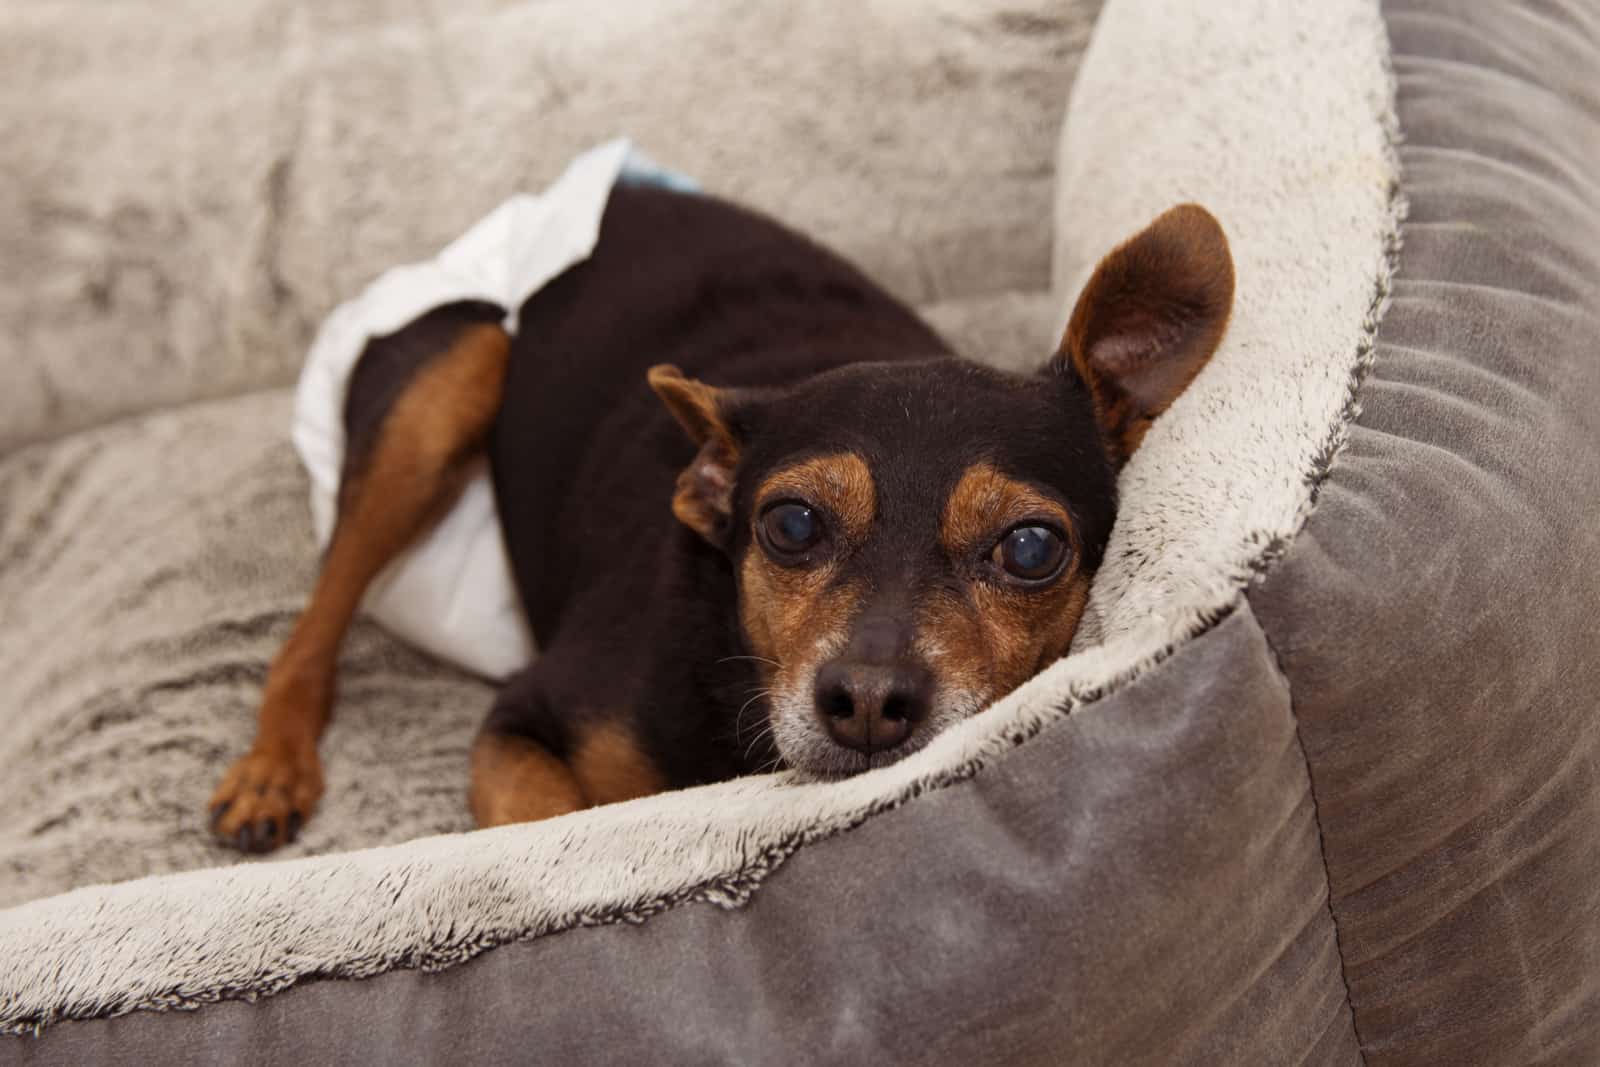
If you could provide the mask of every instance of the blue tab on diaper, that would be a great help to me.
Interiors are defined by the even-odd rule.
[[[619,184],[651,186],[687,194],[697,194],[702,191],[699,183],[694,179],[682,173],[660,165],[636,147],[630,145],[628,154],[624,161],[618,180]]]

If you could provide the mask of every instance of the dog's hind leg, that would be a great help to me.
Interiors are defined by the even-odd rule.
[[[669,786],[668,779],[646,749],[626,709],[598,707],[554,696],[543,680],[563,651],[558,647],[546,651],[546,657],[512,678],[502,689],[472,748],[470,806],[480,828],[541,820],[596,805],[618,802],[661,792]]]
[[[479,828],[541,820],[589,807],[581,784],[565,758],[571,742],[566,720],[554,713],[540,680],[542,665],[537,663],[511,678],[502,689],[472,748],[469,804]]]
[[[269,670],[260,707],[257,734],[250,751],[228,770],[210,799],[213,829],[222,839],[245,851],[266,851],[292,840],[320,797],[323,786],[317,743],[331,716],[337,652],[369,584],[389,562],[444,514],[466,483],[500,405],[510,338],[498,324],[498,308],[465,302],[435,310],[396,333],[369,343],[351,383],[345,421],[349,432],[337,521],[310,601]]]

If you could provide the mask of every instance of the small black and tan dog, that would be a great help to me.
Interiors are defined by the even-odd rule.
[[[1104,259],[1076,303],[1058,355],[1037,375],[1006,374],[958,359],[919,319],[842,260],[769,220],[707,196],[620,185],[608,202],[596,251],[523,305],[515,340],[501,328],[502,308],[466,303],[444,307],[369,345],[349,385],[340,514],[311,602],[269,671],[254,747],[229,770],[211,800],[215,832],[243,850],[265,851],[293,838],[324,789],[316,744],[332,712],[337,649],[370,580],[450,504],[476,459],[487,453],[512,568],[541,656],[503,687],[472,750],[470,804],[480,826],[530,820],[781,765],[826,778],[890,764],[1027,679],[1067,652],[1114,520],[1117,473],[1153,420],[1187,387],[1221,341],[1233,299],[1233,264],[1221,227],[1199,206],[1175,207]]]

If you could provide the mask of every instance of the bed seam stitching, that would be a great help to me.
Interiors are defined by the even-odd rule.
[[[1326,891],[1325,908],[1333,930],[1335,952],[1339,962],[1339,975],[1361,1064],[1367,1065],[1366,1042],[1362,1035],[1349,979],[1343,932],[1334,906],[1332,876],[1328,861],[1326,837],[1312,766],[1301,729],[1301,720],[1296,708],[1294,689],[1278,648],[1259,618],[1255,616],[1252,604],[1251,613],[1272,660],[1272,664],[1283,685],[1296,743],[1299,748],[1306,773],[1307,789]]]

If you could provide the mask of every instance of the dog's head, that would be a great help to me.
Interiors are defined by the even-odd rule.
[[[1175,207],[1104,259],[1078,299],[1059,351],[1042,375],[1014,376],[955,359],[849,364],[780,390],[719,389],[684,377],[672,366],[653,367],[649,382],[700,449],[679,480],[672,508],[679,520],[730,556],[738,583],[740,621],[750,652],[762,662],[773,741],[788,765],[815,776],[839,776],[892,762],[1026,680],[1068,651],[1114,519],[1116,471],[1138,447],[1150,423],[1188,386],[1221,341],[1233,298],[1233,270],[1226,240],[1216,221],[1200,207]]]

